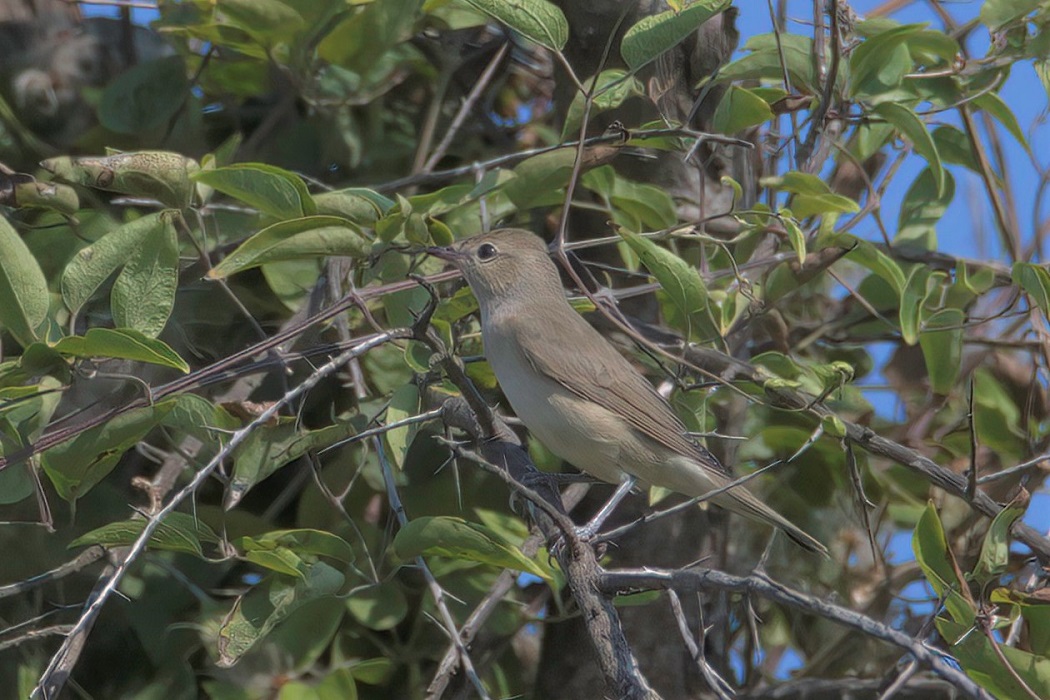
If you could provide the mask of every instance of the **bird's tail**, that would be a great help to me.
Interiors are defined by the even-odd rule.
[[[778,513],[763,503],[742,485],[713,498],[712,501],[718,505],[753,520],[773,525],[782,531],[794,542],[808,551],[819,553],[825,557],[830,556],[826,546]]]

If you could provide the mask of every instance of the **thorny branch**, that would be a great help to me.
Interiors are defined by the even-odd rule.
[[[163,520],[185,500],[196,492],[222,462],[253,432],[274,418],[282,408],[314,388],[321,380],[335,372],[349,360],[391,340],[410,337],[411,333],[408,329],[397,329],[368,338],[344,351],[317,370],[261,413],[246,426],[232,433],[227,443],[202,469],[155,514],[147,519],[141,532],[102,584],[96,589],[77,622],[50,661],[33,692],[32,697],[48,700],[59,696],[80,655],[86,638],[106,603],[130,567],[145,550],[148,542]]]
[[[757,571],[746,577],[736,576],[712,569],[693,568],[680,570],[640,569],[611,570],[604,573],[600,581],[601,590],[609,594],[668,589],[683,593],[696,593],[706,591],[724,591],[757,595],[768,599],[824,618],[859,631],[870,637],[898,646],[939,676],[952,683],[956,688],[970,697],[991,700],[992,696],[970,679],[965,673],[946,661],[941,653],[897,630],[855,611],[835,605],[819,598],[799,592],[771,579],[763,571]]]

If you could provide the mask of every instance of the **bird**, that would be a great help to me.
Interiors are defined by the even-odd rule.
[[[663,487],[689,497],[698,497],[728,486],[734,479],[711,452],[689,437],[686,427],[658,391],[609,341],[572,308],[567,299],[558,270],[543,239],[525,229],[505,228],[469,237],[447,246],[427,248],[427,253],[453,264],[462,274],[478,301],[485,356],[514,412],[533,436],[559,457],[592,477],[618,486],[614,496],[582,531],[585,536],[593,535],[603,519],[635,485]],[[713,503],[752,520],[777,527],[802,548],[828,556],[826,546],[769,507],[741,484],[712,496]]]

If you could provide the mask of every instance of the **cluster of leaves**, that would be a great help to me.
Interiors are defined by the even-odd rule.
[[[819,61],[811,37],[783,33],[757,36],[713,80],[727,88],[713,119],[717,132],[770,129],[798,109],[848,123],[836,163],[861,164],[892,150],[925,163],[904,196],[894,234],[876,243],[851,231],[878,209],[882,185],[848,197],[804,163],[774,158],[759,185],[764,200],[731,213],[736,233],[726,241],[681,218],[666,189],[625,176],[616,159],[635,148],[688,153],[694,140],[683,124],[627,124],[626,138],[569,146],[589,117],[647,97],[643,72],[731,2],[704,0],[644,18],[628,28],[618,46],[619,66],[587,78],[560,125],[527,125],[547,147],[525,155],[495,151],[485,137],[501,130],[493,124],[460,133],[462,159],[491,159],[427,191],[374,184],[410,172],[414,155],[429,148],[415,122],[429,93],[439,113],[454,101],[446,91],[467,64],[453,55],[456,35],[504,32],[530,52],[560,54],[572,37],[563,12],[544,0],[380,1],[204,0],[164,6],[156,28],[170,38],[176,54],[126,70],[98,96],[99,127],[81,141],[100,156],[48,158],[37,175],[0,172],[0,320],[6,352],[0,367],[0,520],[40,522],[44,526],[0,525],[5,579],[22,580],[69,559],[65,547],[132,545],[148,521],[127,511],[148,501],[132,489],[144,473],[186,478],[222,454],[224,467],[151,534],[148,553],[122,584],[134,655],[144,671],[119,679],[81,667],[74,677],[97,693],[148,696],[162,676],[174,695],[229,697],[383,697],[420,694],[449,643],[422,569],[423,557],[462,621],[508,569],[532,574],[543,586],[513,588],[484,624],[487,635],[507,641],[540,619],[525,603],[551,598],[547,617],[563,613],[564,584],[542,550],[522,554],[527,524],[507,511],[504,484],[481,472],[449,467],[430,403],[459,390],[433,373],[430,347],[416,341],[382,343],[355,360],[349,388],[319,387],[283,414],[254,427],[228,456],[224,447],[261,409],[311,372],[303,358],[381,331],[411,327],[431,298],[407,276],[441,271],[420,249],[481,231],[490,222],[527,223],[562,206],[570,184],[579,202],[611,220],[623,269],[655,280],[662,321],[684,338],[736,349],[745,330],[756,380],[714,390],[680,381],[671,399],[692,429],[709,432],[742,394],[748,398],[737,462],[759,465],[805,452],[805,469],[782,470],[769,502],[831,545],[836,564],[804,563],[786,554],[769,566],[849,599],[886,565],[879,550],[867,547],[860,518],[844,513],[852,488],[886,508],[886,531],[914,528],[917,562],[945,609],[936,624],[944,642],[971,676],[1001,696],[1050,695],[1045,602],[1009,585],[1008,529],[1024,508],[1009,508],[993,522],[969,579],[961,574],[924,480],[899,465],[857,454],[852,476],[843,459],[847,422],[865,422],[877,433],[904,438],[909,426],[877,416],[859,384],[874,368],[870,344],[888,339],[921,355],[920,383],[896,386],[911,415],[927,414],[927,454],[945,466],[968,458],[974,443],[991,450],[984,470],[993,472],[1045,450],[1048,422],[992,362],[963,362],[982,326],[971,321],[1005,296],[1037,325],[1050,313],[1050,273],[1016,254],[1011,267],[958,259],[937,268],[937,223],[956,195],[953,171],[965,169],[1000,186],[967,126],[929,125],[931,115],[954,109],[991,118],[1027,149],[1024,135],[997,89],[1016,61],[1045,59],[1045,14],[1032,3],[987,2],[980,19],[1003,40],[988,61],[962,62],[959,41],[943,32],[876,18],[843,29]],[[783,611],[767,610],[762,642],[823,660],[809,670],[884,674],[896,657],[880,646],[861,656],[834,636],[799,633],[800,623]],[[267,342],[263,326],[284,325],[305,336],[294,320],[340,277],[339,259],[349,259],[356,307],[297,354]],[[482,354],[470,291],[461,290],[441,301],[430,321],[445,345],[465,358]],[[495,695],[528,689],[536,661],[497,643],[482,676]],[[20,656],[0,651],[0,673],[31,689],[46,663],[48,647],[22,643]],[[996,640],[988,606],[1028,625],[1027,651]],[[831,408],[824,417],[775,407],[768,397],[787,390]],[[483,391],[497,391],[492,371],[478,360],[466,372]],[[493,86],[491,102],[522,106],[512,79]],[[761,552],[765,532],[733,534],[740,552]],[[902,612],[892,592],[867,613],[888,620]],[[398,492],[410,520],[393,534],[391,488]],[[82,602],[92,582],[87,576],[62,591],[65,603]],[[43,613],[27,599],[4,613],[22,619]],[[746,624],[734,624],[728,636],[738,653],[750,635]],[[557,461],[533,444],[537,464],[555,469]],[[846,277],[851,296],[837,300],[834,285]],[[257,387],[244,378],[274,366]],[[337,179],[339,188],[323,187],[312,174]],[[273,113],[249,124],[259,103]],[[802,129],[788,138],[805,151]],[[1005,251],[1022,248],[1003,233]]]

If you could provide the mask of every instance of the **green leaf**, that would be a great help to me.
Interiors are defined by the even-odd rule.
[[[53,377],[44,376],[37,385],[12,387],[0,391],[0,455],[9,456],[36,441],[49,423],[62,397],[62,382]],[[10,464],[0,472],[0,505],[8,505],[20,502],[34,493],[37,479],[34,473],[38,466],[36,458]]]
[[[139,197],[155,198],[167,206],[182,209],[189,206],[193,198],[194,188],[190,178],[201,169],[199,164],[194,160],[173,152],[161,151],[138,151],[111,155],[103,157],[94,156],[73,158],[66,156],[48,159],[42,162],[41,166],[58,177],[70,182],[88,187]]]
[[[644,17],[627,31],[621,43],[621,55],[629,68],[635,71],[680,43],[710,18],[726,9],[730,4],[730,0],[698,0],[678,11],[672,10]]]
[[[292,219],[316,215],[316,206],[303,180],[293,173],[277,167],[261,163],[241,163],[204,171],[192,175],[195,181],[209,186],[278,219]]]
[[[982,543],[981,553],[973,573],[974,577],[982,586],[1003,574],[1007,569],[1009,561],[1009,549],[1010,531],[1015,522],[1023,516],[1030,502],[1030,496],[1027,490],[1022,488],[1015,498],[995,516]]]
[[[399,585],[392,580],[375,585],[352,591],[345,601],[346,607],[351,616],[358,622],[371,630],[384,631],[393,629],[404,619],[408,611],[408,603]]]
[[[916,265],[912,270],[901,296],[901,304],[899,314],[901,333],[902,338],[907,345],[915,345],[919,339],[919,327],[922,316],[923,306],[928,293],[927,283],[931,278],[931,269]]]
[[[39,334],[47,319],[50,301],[46,279],[37,260],[15,230],[4,217],[0,215],[0,326],[5,327],[24,348],[40,338]]]
[[[800,264],[805,263],[806,253],[806,244],[805,235],[794,219],[790,211],[784,211],[781,220],[785,228],[790,245],[795,252]]]
[[[743,80],[757,80],[782,83],[785,69],[794,88],[808,94],[820,94],[821,89],[816,78],[813,43],[811,38],[799,34],[783,33],[777,35],[770,33],[753,36],[745,43],[743,50],[753,52],[723,67],[718,73],[718,81],[723,84]],[[843,75],[846,71],[839,71],[839,82],[844,80]]]
[[[337,217],[319,215],[293,219],[279,222],[265,228],[249,238],[206,274],[210,279],[222,279],[234,274],[271,262],[332,256],[345,256],[360,258],[367,256],[371,249],[371,243],[352,221]]]
[[[1030,302],[1040,309],[1046,317],[1050,317],[1050,274],[1047,270],[1046,266],[1023,262],[1018,262],[1013,265],[1011,272],[1012,281],[1023,289],[1028,296]]]
[[[927,160],[937,185],[937,191],[939,195],[944,192],[945,184],[945,171],[935,144],[926,126],[912,110],[894,102],[884,102],[874,107],[874,112],[896,127],[899,131],[911,141],[916,151]]]
[[[236,546],[243,551],[246,560],[277,572],[307,580],[310,568],[317,560],[317,556],[326,556],[346,564],[351,563],[354,559],[353,549],[343,539],[329,532],[311,529],[294,529],[273,531],[256,537],[243,537],[236,541]]]
[[[961,165],[968,168],[977,174],[981,174],[981,168],[973,153],[970,141],[962,131],[952,125],[942,125],[935,129],[932,134],[934,141],[943,161],[952,164]]]
[[[955,386],[961,364],[963,345],[963,325],[965,321],[965,313],[959,309],[947,308],[936,311],[924,322],[922,331],[919,337],[919,342],[924,358],[931,386],[934,392],[941,395],[948,395]]]
[[[554,51],[561,51],[567,42],[569,35],[569,25],[560,8],[545,0],[515,0],[511,3],[504,0],[464,0],[470,5],[494,18],[535,43]]]
[[[338,217],[349,220],[360,226],[371,226],[394,205],[393,201],[373,191],[362,188],[347,188],[345,189],[315,194],[313,198],[318,214]]]
[[[136,255],[140,247],[147,245],[150,240],[164,238],[178,213],[174,210],[164,210],[124,224],[78,252],[64,270],[61,282],[62,294],[68,308],[75,313],[81,308],[110,275]],[[157,247],[162,245],[159,241],[151,245]]]
[[[985,111],[1002,124],[1007,130],[1025,149],[1029,151],[1029,146],[1019,123],[1013,111],[997,93],[987,92],[974,99],[972,103],[977,108]]]
[[[162,216],[163,228],[154,235],[145,237],[125,265],[115,281],[111,296],[111,308],[115,325],[139,331],[148,337],[155,338],[165,327],[173,309],[178,282],[179,250],[177,235],[172,216]]]
[[[657,230],[672,227],[677,221],[676,211],[674,201],[666,191],[656,186],[628,180],[611,166],[605,165],[593,169],[583,174],[581,184],[602,196],[613,211],[614,217],[619,224],[632,231],[637,231],[646,229]]]
[[[179,512],[172,512],[165,517],[149,539],[148,546],[154,550],[171,551],[189,553],[204,558],[202,543],[219,544],[220,537],[207,525],[191,514]],[[138,518],[125,521],[111,523],[90,531],[73,540],[68,546],[70,548],[97,544],[107,548],[131,546],[142,533],[148,521],[143,518]]]
[[[463,560],[479,562],[493,566],[531,573],[542,578],[548,578],[548,573],[522,554],[517,548],[505,542],[486,527],[456,517],[436,516],[418,518],[409,522],[397,533],[393,545],[394,552],[401,560],[406,561],[425,554],[442,556]]]
[[[308,451],[330,446],[359,432],[358,427],[352,422],[339,422],[333,425],[313,431],[302,431],[298,421],[288,418],[279,418],[275,425],[262,426],[251,433],[235,450],[233,456],[233,469],[224,504],[227,510],[233,508],[250,489],[282,467],[299,458]]]
[[[857,46],[849,56],[849,71],[852,95],[878,95],[900,85],[905,75],[911,71],[913,66],[911,56],[905,44],[910,37],[922,31],[925,25],[917,24],[909,24],[895,27],[871,36]]]
[[[897,232],[894,241],[896,245],[913,245],[928,250],[936,250],[936,225],[954,198],[955,192],[955,182],[950,172],[945,171],[945,185],[939,195],[933,171],[929,168],[925,168],[914,181],[905,195],[900,210]]]
[[[584,86],[589,88],[594,85],[594,96],[591,103],[590,113],[591,117],[601,112],[617,108],[630,97],[644,95],[644,89],[639,81],[622,69],[608,69],[600,73],[597,78],[584,81]],[[569,106],[562,130],[562,138],[567,140],[575,137],[579,131],[583,117],[585,105],[585,96],[578,91]]]
[[[694,268],[672,252],[661,247],[650,240],[620,228],[619,233],[649,271],[652,276],[658,281],[672,303],[688,322],[694,319],[703,324],[703,320],[710,312],[706,287],[698,272]],[[705,323],[703,328],[686,330],[697,330],[702,333],[717,335],[712,321],[709,328]]]
[[[850,248],[848,259],[868,269],[887,282],[898,295],[903,293],[906,282],[903,271],[895,261],[869,242],[857,238],[851,235],[836,234],[834,238],[841,247]]]
[[[413,383],[405,385],[397,389],[391,396],[386,413],[386,423],[394,423],[417,414],[420,408],[420,399],[417,386]],[[418,430],[418,425],[412,424],[388,430],[384,434],[391,457],[398,468],[402,467],[413,438]]]
[[[917,560],[931,586],[937,595],[945,600],[945,605],[955,621],[968,625],[973,624],[976,612],[972,602],[963,597],[959,591],[965,589],[966,583],[960,579],[951,553],[948,548],[944,530],[935,506],[929,501],[913,532],[912,547]]]
[[[859,205],[847,197],[833,193],[827,183],[815,175],[795,171],[791,171],[780,176],[764,178],[760,181],[762,185],[789,192],[795,195],[791,200],[791,208],[797,218],[804,218],[819,214],[842,213],[853,213],[859,211]]]
[[[160,365],[173,368],[185,373],[190,371],[188,364],[173,350],[165,343],[155,338],[148,337],[139,331],[127,328],[112,329],[100,328],[91,328],[82,336],[70,336],[61,339],[53,346],[55,350],[65,355],[88,358],[102,357],[123,359]]]
[[[346,581],[344,575],[326,563],[319,561],[307,567],[304,578],[272,575],[238,599],[224,620],[218,635],[219,666],[224,667],[232,666],[259,641],[270,633],[277,624],[284,620],[307,602],[336,594]]]
[[[718,133],[729,134],[734,134],[752,126],[764,123],[773,118],[773,113],[768,103],[752,91],[735,85],[730,87],[721,100],[714,114],[712,130]]]
[[[379,685],[385,682],[391,674],[394,668],[394,662],[390,659],[383,657],[377,657],[352,664],[349,668],[355,679],[363,683],[374,685]]]
[[[327,674],[315,688],[309,688],[309,692],[314,693],[309,698],[319,700],[357,700],[358,696],[355,679],[351,669],[339,668]],[[287,686],[286,684],[282,689],[278,700],[286,700],[284,693]]]
[[[367,73],[377,62],[377,58],[389,52],[394,46],[411,38],[423,0],[382,0],[370,3],[360,11],[352,14],[333,28],[318,45],[318,53],[326,61],[362,74]]]
[[[104,127],[118,133],[133,134],[152,131],[167,125],[190,97],[185,63],[180,56],[170,56],[137,64],[121,74],[107,85],[102,95],[98,110],[99,120]]]
[[[522,210],[540,206],[558,204],[564,197],[560,191],[568,182],[573,171],[576,158],[576,147],[567,147],[533,156],[521,162],[513,169],[514,177],[503,184],[503,188],[507,196],[515,206]]]
[[[981,7],[979,16],[981,21],[992,31],[996,31],[1035,10],[1040,4],[1040,0],[985,0]]]
[[[988,636],[970,624],[954,622],[940,617],[935,622],[940,635],[950,644],[950,651],[970,677],[991,693],[995,698],[1014,699],[1030,699],[1033,692],[1036,697],[1050,697],[1050,659],[990,640]]]
[[[106,422],[44,452],[41,458],[41,464],[62,499],[72,502],[81,497],[111,472],[125,452],[142,439],[175,406],[172,400],[124,412]]]
[[[223,17],[229,22],[244,30],[265,46],[271,46],[292,36],[303,28],[305,23],[303,18],[292,6],[280,0],[222,0],[220,7]]]

